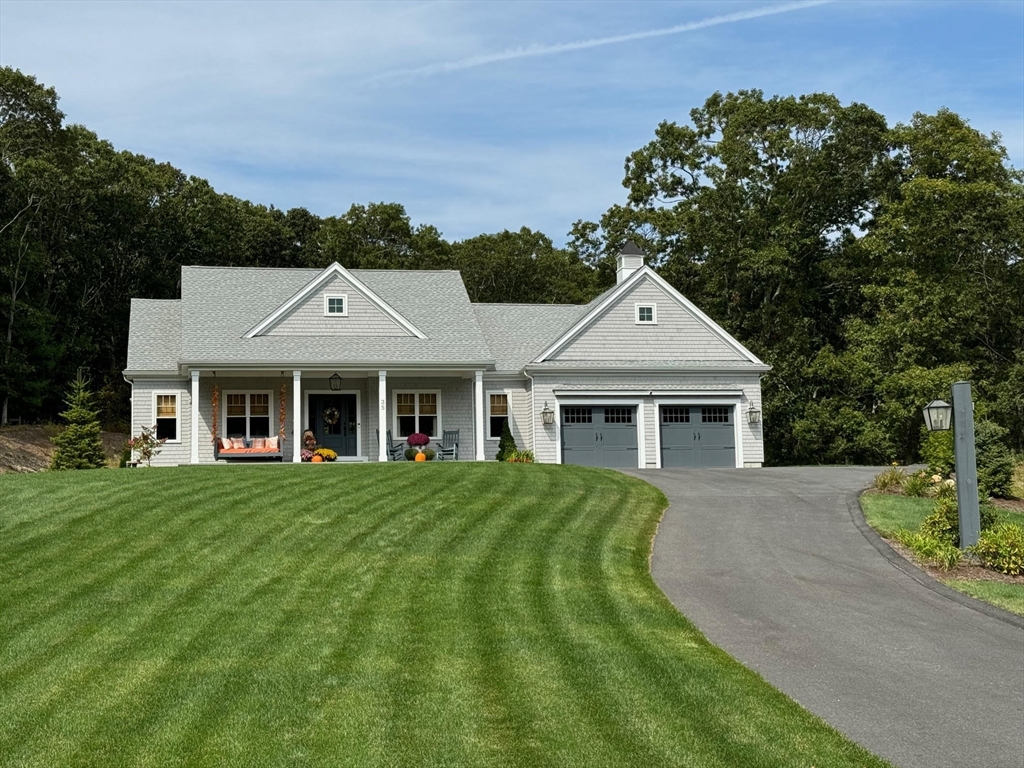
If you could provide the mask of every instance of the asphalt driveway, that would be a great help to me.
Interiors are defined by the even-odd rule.
[[[754,470],[670,470],[629,472],[664,490],[671,503],[655,540],[652,568],[654,579],[670,600],[716,644],[832,725],[877,754],[901,766],[1024,766],[1024,630],[928,588],[889,562],[858,528],[857,497],[879,470],[860,468],[782,468]]]

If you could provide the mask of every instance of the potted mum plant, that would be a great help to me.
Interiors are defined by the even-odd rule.
[[[424,453],[423,449],[430,441],[429,436],[423,433],[417,432],[408,436],[407,441],[409,446],[417,451],[414,461],[426,461],[427,457]]]

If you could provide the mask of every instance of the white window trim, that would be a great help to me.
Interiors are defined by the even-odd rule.
[[[324,295],[324,316],[329,317],[348,317],[349,301],[348,294],[329,293]],[[329,300],[332,299],[340,299],[339,298],[343,300],[344,312],[329,312]]]
[[[152,393],[152,412],[153,418],[151,422],[155,429],[157,422],[157,400],[158,396],[173,396],[177,399],[175,401],[176,413],[176,432],[177,438],[173,440],[167,439],[164,444],[182,444],[181,420],[182,404],[182,392],[177,390],[157,390]]]
[[[268,395],[268,412],[270,437],[279,436],[279,432],[275,428],[279,417],[274,406],[276,402],[273,391],[267,390],[231,390],[222,392],[223,402],[221,417],[221,426],[220,437],[226,437],[227,430],[226,423],[228,417],[227,410],[227,395],[245,395],[246,411],[245,417],[246,421],[246,432],[245,439],[252,439],[250,433],[250,410],[251,406],[250,395]]]
[[[634,304],[635,313],[634,311],[635,323],[638,325],[657,325],[657,304],[653,302],[638,302]],[[640,309],[649,307],[652,311],[652,320],[648,321],[642,320],[640,318]]]
[[[435,394],[437,406],[436,423],[435,427],[437,434],[427,436],[434,440],[440,440],[443,434],[442,419],[442,405],[441,390],[423,389],[414,390],[404,389],[397,389],[392,391],[392,432],[394,439],[401,441],[405,439],[399,434],[398,423],[397,400],[399,394],[414,394],[417,424],[419,428],[419,394]]]
[[[485,430],[485,440],[496,442],[500,441],[500,437],[489,437],[491,413],[490,409],[491,407],[490,396],[501,394],[506,396],[506,400],[508,412],[505,418],[508,419],[510,430],[514,429],[514,424],[512,410],[512,399],[510,390],[487,390],[485,393],[485,409],[486,413]]]

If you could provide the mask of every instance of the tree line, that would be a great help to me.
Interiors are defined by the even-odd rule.
[[[920,407],[961,377],[975,381],[980,413],[1003,427],[1010,446],[1024,450],[1024,178],[1010,165],[998,135],[986,136],[946,109],[890,128],[882,116],[861,103],[844,106],[831,94],[766,98],[758,90],[711,96],[686,125],[663,122],[650,143],[625,159],[625,201],[610,208],[598,222],[576,221],[565,249],[528,227],[449,242],[434,225],[414,225],[400,203],[353,204],[344,214],[320,217],[301,207],[284,211],[216,192],[207,181],[141,155],[118,150],[82,126],[66,123],[55,90],[8,66],[0,74],[0,418],[52,419],[60,409],[63,386],[83,367],[97,385],[104,423],[114,427],[127,421],[128,388],[124,380],[130,298],[179,298],[180,265],[206,265],[321,268],[335,260],[349,268],[460,269],[473,302],[583,303],[614,284],[614,256],[627,239],[636,239],[660,274],[774,368],[763,380],[766,447],[770,463],[907,461],[917,457],[921,438]]]

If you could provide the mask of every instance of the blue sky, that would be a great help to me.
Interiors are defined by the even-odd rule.
[[[1024,168],[1024,2],[679,2],[276,3],[27,2],[0,0],[0,63],[14,66],[56,88],[70,121],[83,123],[119,148],[142,153],[209,180],[220,191],[284,209],[302,205],[323,216],[342,213],[354,202],[391,201],[403,203],[415,223],[434,223],[450,240],[525,226],[542,230],[560,244],[575,219],[596,219],[626,194],[621,185],[624,156],[648,142],[660,120],[687,121],[689,111],[715,91],[761,88],[767,95],[833,92],[844,102],[863,101],[894,123],[945,106],[967,117],[978,130],[1001,132],[1014,166]]]

